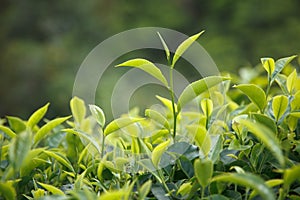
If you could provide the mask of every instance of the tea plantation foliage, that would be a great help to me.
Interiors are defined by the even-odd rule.
[[[262,58],[259,67],[247,71],[248,79],[242,79],[228,74],[203,78],[188,85],[176,100],[174,93],[172,73],[177,61],[185,51],[201,34],[201,32],[187,39],[179,46],[174,55],[169,52],[167,45],[160,36],[170,68],[170,81],[166,79],[158,68],[150,61],[139,58],[124,62],[116,67],[134,67],[144,71],[159,80],[171,92],[169,97],[157,96],[162,106],[148,109],[141,115],[137,107],[112,122],[106,122],[104,113],[97,105],[87,105],[79,97],[74,97],[70,102],[71,115],[50,120],[44,118],[49,107],[49,103],[36,111],[26,120],[16,117],[8,116],[0,121],[0,191],[1,199],[42,199],[47,200],[78,199],[82,200],[103,199],[179,199],[300,199],[300,130],[299,126],[300,110],[300,81],[296,71],[290,63],[296,56],[282,58],[275,61],[271,58]]]

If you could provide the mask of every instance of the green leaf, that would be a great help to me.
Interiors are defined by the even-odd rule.
[[[102,109],[95,105],[89,105],[89,108],[92,114],[92,115],[96,120],[98,124],[102,127],[105,125],[105,115]]]
[[[2,125],[0,125],[0,131],[2,131],[10,137],[13,138],[16,136],[16,133],[15,133],[9,128]]]
[[[206,98],[206,99],[201,100],[201,108],[205,116],[209,117],[211,114],[213,110],[213,104],[212,100]]]
[[[47,103],[47,104],[36,111],[32,114],[28,120],[27,125],[31,130],[33,129],[35,125],[39,123],[39,121],[43,118],[47,111],[50,104],[51,103]]]
[[[75,172],[75,171],[72,165],[68,159],[64,156],[63,155],[58,153],[59,152],[54,152],[49,150],[45,150],[44,153],[50,157],[54,158],[56,160],[64,166],[66,167],[73,172]]]
[[[277,122],[278,121],[279,121],[282,116],[283,116],[285,112],[288,107],[289,102],[288,97],[287,97],[283,95],[278,95],[273,98],[272,104],[272,108],[274,116]]]
[[[41,164],[41,162],[35,159],[39,158],[40,154],[45,151],[45,148],[36,148],[29,151],[26,157],[25,157],[20,169],[20,176],[23,177],[29,175],[32,171],[33,170]]]
[[[291,107],[292,111],[299,109],[300,109],[300,91],[298,91],[294,96],[294,98],[291,102]]]
[[[146,109],[145,111],[145,115],[152,119],[161,125],[162,125],[167,129],[171,128],[170,127],[168,120],[160,113],[154,110],[150,109]]]
[[[157,168],[158,168],[159,163],[161,159],[162,155],[166,150],[167,149],[169,144],[170,144],[170,139],[168,139],[168,140],[160,144],[155,147],[152,153],[152,157],[151,157],[153,165]]]
[[[192,36],[188,38],[180,44],[176,50],[172,60],[172,64],[171,66],[173,69],[177,61],[187,49],[191,46],[193,42],[197,40],[202,33],[204,33],[204,31],[201,31],[201,32]]]
[[[263,111],[266,105],[266,97],[265,93],[261,88],[256,85],[252,84],[242,84],[235,86],[235,87],[242,91],[245,95],[247,95],[250,100],[259,108],[261,112]]]
[[[162,44],[165,51],[167,60],[170,61],[170,53],[169,49],[164,40],[158,31],[157,33],[160,39]]]
[[[283,165],[284,167],[284,158],[283,154],[281,150],[281,146],[279,141],[276,137],[275,133],[273,133],[270,129],[263,125],[258,123],[253,122],[249,120],[241,119],[240,122],[241,124],[245,125],[252,134],[253,134],[263,142],[269,150],[273,153],[274,157],[278,160],[282,167]]]
[[[55,195],[55,194],[58,195],[64,195],[64,192],[54,186],[47,184],[39,182],[37,183],[40,185],[48,191]]]
[[[157,79],[167,87],[168,85],[168,83],[166,79],[163,75],[160,69],[157,67],[151,62],[145,59],[137,58],[139,59],[133,59],[120,64],[115,67],[120,67],[125,66],[138,68],[146,72],[152,76]]]
[[[70,116],[68,116],[66,117],[57,118],[55,119],[50,121],[39,129],[35,135],[34,138],[34,144],[36,144],[43,138],[53,129],[57,126],[61,124],[66,121],[66,120],[70,118]]]
[[[270,75],[274,72],[275,68],[275,63],[273,58],[261,58],[261,62],[263,66],[269,75]]]
[[[114,120],[107,125],[104,131],[104,135],[106,136],[113,132],[114,132],[121,129],[134,123],[138,122],[142,120],[144,120],[144,118],[137,118],[125,117],[121,117],[123,118],[119,118]]]
[[[285,182],[281,179],[272,179],[265,182],[265,184],[271,188],[282,184]],[[252,199],[253,198],[258,194],[256,190],[252,191],[249,197],[249,199]]]
[[[173,112],[172,101],[166,98],[162,97],[158,95],[156,95],[156,98],[162,102],[162,104],[163,104],[167,107],[170,112]],[[177,113],[177,106],[175,103],[175,110]]]
[[[192,184],[189,182],[185,183],[181,184],[181,185],[178,190],[177,192],[177,196],[179,194],[183,196],[189,194],[192,188]]]
[[[273,82],[278,74],[282,71],[284,67],[288,65],[295,57],[298,57],[295,55],[292,56],[284,58],[282,58],[276,61],[275,64],[275,69],[272,74],[271,77],[271,82]]]
[[[224,81],[229,80],[231,79],[227,77],[214,76],[210,76],[194,82],[188,85],[183,91],[180,96],[178,100],[178,111],[180,111],[182,107],[191,101],[202,93],[206,91],[210,88]]]
[[[13,200],[17,198],[16,197],[17,195],[15,190],[12,184],[14,182],[0,182],[0,191],[1,197],[2,195],[5,199],[9,200]]]
[[[199,183],[202,187],[203,189],[207,186],[209,185],[211,178],[213,174],[213,164],[211,160],[209,159],[199,160],[201,159],[196,159],[194,163],[194,169],[195,175]]]
[[[79,124],[77,125],[81,124],[81,123],[85,117],[86,113],[86,109],[85,104],[83,100],[75,96],[75,97],[72,98],[70,102],[70,106],[72,114],[74,118],[75,123]]]
[[[122,190],[117,190],[119,191],[111,191],[107,192],[99,197],[98,200],[119,200],[123,199],[126,194],[127,194],[127,192]]]
[[[153,181],[149,180],[146,182],[140,187],[139,192],[139,198],[137,199],[142,200],[146,199],[147,196],[150,191],[152,183],[152,182]]]
[[[291,94],[292,94],[295,89],[297,78],[297,73],[295,68],[292,73],[288,76],[286,83],[288,92]]]
[[[186,127],[189,133],[192,137],[197,145],[202,151],[205,156],[207,156],[210,151],[211,145],[211,141],[210,136],[207,132],[206,128],[200,125],[189,125]]]
[[[223,174],[216,176],[212,179],[212,183],[214,181],[228,182],[236,184],[250,188],[256,191],[262,198],[262,199],[269,200],[274,200],[275,198],[275,196],[273,192],[265,183],[263,179],[256,175],[248,173],[223,173]]]
[[[26,130],[26,123],[21,119],[17,117],[9,116],[7,116],[8,122],[11,129],[16,133],[17,133],[17,134],[22,132]]]
[[[290,168],[285,170],[284,173],[283,180],[284,178],[284,188],[287,189],[288,189],[293,182],[297,180],[300,180],[300,165],[298,165],[300,164],[296,165]]]
[[[259,123],[264,125],[268,127],[272,132],[277,133],[277,126],[275,122],[269,117],[263,114],[255,113],[251,113],[251,114],[258,123],[259,121]]]

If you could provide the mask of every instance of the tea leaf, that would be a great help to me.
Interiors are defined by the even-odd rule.
[[[89,105],[89,108],[92,114],[92,115],[96,120],[98,124],[102,127],[105,125],[105,115],[102,109],[95,105]]]
[[[142,120],[144,120],[144,118],[135,118],[126,117],[122,118],[119,118],[114,120],[107,125],[104,131],[104,135],[106,136],[113,132],[114,132],[123,128],[134,123],[138,122]]]
[[[194,169],[195,175],[199,183],[202,187],[202,189],[209,185],[211,178],[213,174],[213,164],[211,160],[209,159],[200,160],[202,159],[196,159],[194,163]]]
[[[172,64],[171,66],[173,69],[177,61],[187,49],[191,46],[193,42],[197,40],[202,33],[204,33],[204,31],[201,31],[201,32],[192,36],[188,38],[180,44],[176,50],[172,60]]]
[[[15,200],[17,195],[15,189],[12,184],[12,182],[0,182],[0,193],[2,197],[2,194],[4,198],[8,200]]]
[[[146,182],[140,187],[139,192],[139,198],[137,199],[142,200],[146,199],[147,195],[150,191],[151,189],[152,182],[153,181],[149,180]]]
[[[202,93],[206,91],[210,88],[224,81],[229,80],[231,79],[227,77],[214,76],[210,76],[194,82],[188,85],[183,91],[179,97],[178,102],[178,112],[180,111],[182,107],[191,101]]]
[[[270,129],[263,125],[258,123],[255,123],[249,120],[241,119],[240,122],[241,124],[245,125],[252,134],[253,134],[263,142],[269,150],[273,153],[274,157],[278,160],[282,167],[284,164],[284,158],[283,154],[281,150],[281,146],[279,141],[275,136],[275,135]]]
[[[68,159],[64,156],[56,152],[51,151],[49,150],[45,150],[44,153],[48,155],[48,156],[53,158],[73,172],[75,172],[75,171],[72,165]]]
[[[173,110],[172,105],[172,101],[166,98],[162,97],[158,95],[156,95],[156,98],[162,102],[168,109],[171,113]],[[175,110],[177,113],[177,106],[175,103]]]
[[[188,131],[194,140],[198,147],[202,150],[204,155],[207,156],[210,150],[211,145],[211,141],[210,136],[207,132],[207,131],[204,126],[198,125],[190,125],[186,127]]]
[[[151,62],[145,59],[137,58],[139,59],[133,59],[120,64],[115,67],[120,67],[125,66],[138,68],[144,71],[152,76],[157,79],[167,87],[168,85],[168,83],[166,79],[158,67],[157,67]]]
[[[7,116],[8,122],[11,129],[16,133],[17,133],[17,134],[22,132],[26,130],[26,123],[21,119],[17,117],[9,116]]]
[[[68,117],[63,117],[54,119],[50,121],[39,129],[37,133],[35,134],[34,139],[34,144],[36,144],[42,139],[53,129],[57,126],[61,124],[66,121],[66,120],[70,118],[70,116],[66,116]]]
[[[289,102],[288,97],[287,97],[283,95],[278,95],[273,98],[272,104],[272,108],[276,121],[279,121],[281,117],[282,117],[286,110],[288,106]]]
[[[211,114],[213,110],[213,104],[212,100],[206,98],[206,99],[201,100],[201,108],[205,116],[209,117]]]
[[[288,189],[293,182],[297,180],[300,180],[300,165],[296,165],[290,168],[285,170],[284,173],[283,177],[284,181],[284,188]]]
[[[282,184],[285,182],[281,179],[272,179],[265,182],[265,184],[271,188]],[[249,198],[250,199],[254,198],[257,194],[258,194],[256,190],[253,190],[250,195]]]
[[[74,118],[75,123],[77,123],[77,125],[81,124],[81,123],[85,117],[86,113],[86,109],[85,104],[83,100],[75,96],[75,97],[72,98],[70,102],[70,106],[72,114]]]
[[[275,198],[275,196],[273,192],[265,183],[263,179],[256,175],[248,173],[225,173],[214,177],[211,182],[216,181],[228,182],[232,183],[247,187],[255,190],[263,199],[268,200],[274,200]]]
[[[27,125],[30,129],[34,129],[32,128],[43,118],[47,111],[50,104],[51,103],[47,103],[47,104],[33,113],[28,120]]]
[[[266,97],[265,93],[261,88],[256,85],[252,84],[239,84],[241,85],[234,86],[237,88],[243,92],[243,93],[247,95],[250,100],[259,108],[261,112],[263,111],[266,105]]]
[[[36,148],[29,151],[26,157],[25,157],[20,169],[20,174],[22,177],[30,174],[32,171],[33,170],[41,164],[41,162],[34,159],[40,158],[39,157],[41,153],[44,152],[45,148]]]
[[[181,194],[183,196],[189,194],[192,188],[192,186],[190,182],[186,183],[181,184],[181,185],[178,190],[177,193],[177,194]]]
[[[10,137],[13,138],[16,136],[16,133],[15,133],[9,128],[2,125],[0,125],[0,131],[2,131]]]
[[[292,73],[288,76],[286,83],[287,89],[290,94],[292,94],[295,88],[295,86],[297,79],[297,73],[295,68]]]
[[[265,125],[266,126],[271,130],[273,131],[271,132],[277,133],[277,127],[275,122],[269,117],[263,114],[255,113],[250,114],[253,116],[255,120],[261,124]]]
[[[154,110],[150,109],[146,109],[145,111],[145,115],[152,119],[161,125],[162,125],[167,129],[171,128],[170,127],[168,120],[160,113]]]
[[[274,71],[275,69],[275,63],[273,58],[261,58],[261,62],[263,66],[270,76]]]
[[[282,71],[284,67],[288,65],[293,59],[297,57],[298,56],[294,55],[293,56],[282,58],[276,61],[275,64],[275,69],[272,74],[271,77],[271,82],[273,82],[278,74]]]
[[[168,139],[168,140],[160,144],[155,147],[152,153],[152,157],[151,157],[153,165],[157,168],[158,168],[159,163],[163,153],[165,152],[168,147],[168,146],[170,143],[170,139]]]
[[[170,53],[169,49],[167,45],[162,37],[158,31],[157,33],[160,39],[162,44],[165,51],[167,60],[170,61]]]
[[[54,186],[47,184],[39,182],[37,183],[40,185],[48,191],[55,195],[55,194],[60,195],[64,195],[63,191],[62,191]]]

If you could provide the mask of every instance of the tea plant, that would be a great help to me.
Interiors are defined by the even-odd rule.
[[[104,112],[96,105],[88,105],[76,96],[69,102],[72,115],[49,120],[44,118],[50,104],[48,104],[37,110],[26,120],[10,116],[0,121],[1,144],[0,153],[0,189],[1,199],[139,199],[290,199],[300,199],[300,139],[299,127],[300,109],[300,82],[296,70],[289,64],[296,56],[279,59],[275,61],[271,58],[262,58],[258,69],[251,69],[254,75],[242,80],[232,79],[228,75],[206,77],[188,85],[176,100],[174,92],[173,71],[178,60],[183,54],[202,33],[202,31],[181,43],[172,55],[162,36],[158,35],[164,48],[170,72],[168,80],[153,62],[140,58],[130,60],[116,66],[138,68],[154,77],[169,90],[170,97],[157,96],[162,108],[147,108],[142,116],[134,109],[107,124]]]

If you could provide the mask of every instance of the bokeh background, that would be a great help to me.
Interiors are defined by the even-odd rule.
[[[174,29],[186,34],[191,35],[202,30],[207,30],[198,42],[208,51],[221,71],[227,71],[235,73],[243,66],[254,66],[259,63],[259,58],[268,56],[278,58],[300,53],[300,0],[256,0],[244,1],[222,0],[211,1],[197,0],[132,0],[128,1],[120,0],[57,1],[49,0],[2,0],[0,8],[0,110],[0,118],[9,115],[16,115],[26,119],[33,111],[47,102],[51,102],[50,116],[60,116],[69,114],[69,101],[72,95],[72,88],[76,73],[81,63],[90,51],[98,44],[107,38],[120,32],[133,28],[151,26],[156,26]],[[107,93],[103,92],[97,96],[97,104],[103,106],[108,105],[104,97]],[[111,83],[105,82],[107,88],[111,87]]]

